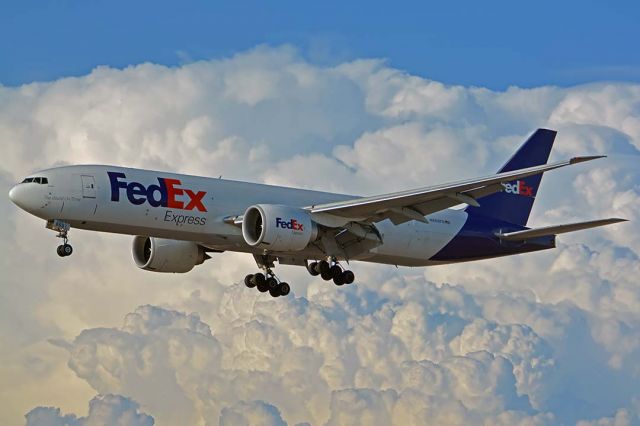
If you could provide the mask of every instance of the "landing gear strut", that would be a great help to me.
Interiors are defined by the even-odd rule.
[[[70,256],[73,252],[73,248],[68,242],[68,234],[70,227],[68,223],[58,220],[51,220],[47,222],[46,227],[55,231],[58,232],[57,237],[63,239],[63,244],[59,245],[56,250],[58,255],[62,257]]]
[[[355,276],[353,272],[349,270],[344,270],[340,264],[335,259],[331,258],[328,262],[327,260],[322,260],[318,262],[313,262],[307,265],[308,272],[313,276],[319,275],[326,281],[333,280],[334,284],[340,286],[344,284],[350,284],[354,282]]]

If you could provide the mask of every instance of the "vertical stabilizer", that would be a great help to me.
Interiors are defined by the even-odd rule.
[[[529,217],[543,174],[538,174],[505,184],[505,190],[479,199],[480,207],[468,206],[465,210],[472,215],[478,215],[497,219],[518,225],[525,226]],[[504,172],[546,164],[557,132],[549,129],[537,129],[498,172]]]

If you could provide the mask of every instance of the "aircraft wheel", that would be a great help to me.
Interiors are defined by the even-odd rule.
[[[345,284],[351,284],[354,282],[355,278],[355,276],[353,272],[349,270],[347,270],[342,273],[342,278]]]
[[[319,262],[318,261],[317,269],[323,277],[324,279],[324,275],[328,274],[330,271],[331,266],[330,265],[328,261],[323,260]]]
[[[320,271],[318,269],[318,262],[311,262],[307,267],[308,272],[313,276],[315,276],[319,275]]]
[[[277,286],[273,288],[268,289],[271,296],[275,298],[280,296],[280,291],[278,287]]]
[[[342,274],[342,269],[337,263],[330,268],[330,271],[332,278],[340,277]]]
[[[262,293],[266,292],[270,289],[269,288],[266,283],[267,282],[264,282],[260,284],[257,284],[257,289]]]
[[[251,288],[255,287],[256,285],[254,281],[254,275],[252,274],[248,274],[244,279],[244,285],[245,283],[246,287]]]
[[[278,282],[275,278],[271,277],[270,277],[266,280],[266,284],[268,288],[270,291],[273,290],[277,289],[278,283]]]
[[[73,251],[72,246],[68,244],[62,244],[64,245],[59,245],[56,250],[58,255],[61,257],[65,257],[71,255]]]
[[[330,270],[325,270],[325,271],[320,273],[321,277],[326,281],[332,280],[333,276]]]
[[[281,296],[287,296],[290,292],[290,287],[288,283],[284,282],[281,282],[279,286],[279,291]]]
[[[333,281],[335,285],[340,286],[341,286],[344,284],[345,284],[344,278],[342,273],[340,273],[340,274],[333,277]]]
[[[266,279],[263,273],[255,273],[257,274],[253,275],[253,283],[258,286],[266,284]]]

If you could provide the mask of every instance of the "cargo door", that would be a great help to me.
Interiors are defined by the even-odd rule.
[[[81,175],[82,187],[82,198],[91,198],[96,199],[96,194],[95,181],[94,176],[86,175]]]

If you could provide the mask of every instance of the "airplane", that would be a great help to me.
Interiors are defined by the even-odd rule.
[[[59,257],[69,256],[73,250],[68,241],[69,228],[133,235],[132,252],[135,263],[140,269],[157,272],[185,273],[211,258],[210,254],[228,251],[252,253],[261,272],[245,276],[244,285],[275,297],[289,295],[290,285],[277,277],[273,271],[275,263],[305,266],[310,274],[340,286],[355,282],[354,273],[342,264],[358,261],[415,267],[473,261],[555,248],[556,235],[625,221],[613,218],[534,228],[526,226],[544,172],[604,157],[588,156],[547,164],[556,135],[555,130],[537,129],[496,174],[410,190],[365,197],[251,183],[105,165],[74,165],[45,169],[29,176],[10,190],[9,197],[18,207],[46,221],[46,227],[57,232],[62,241],[57,250]]]

